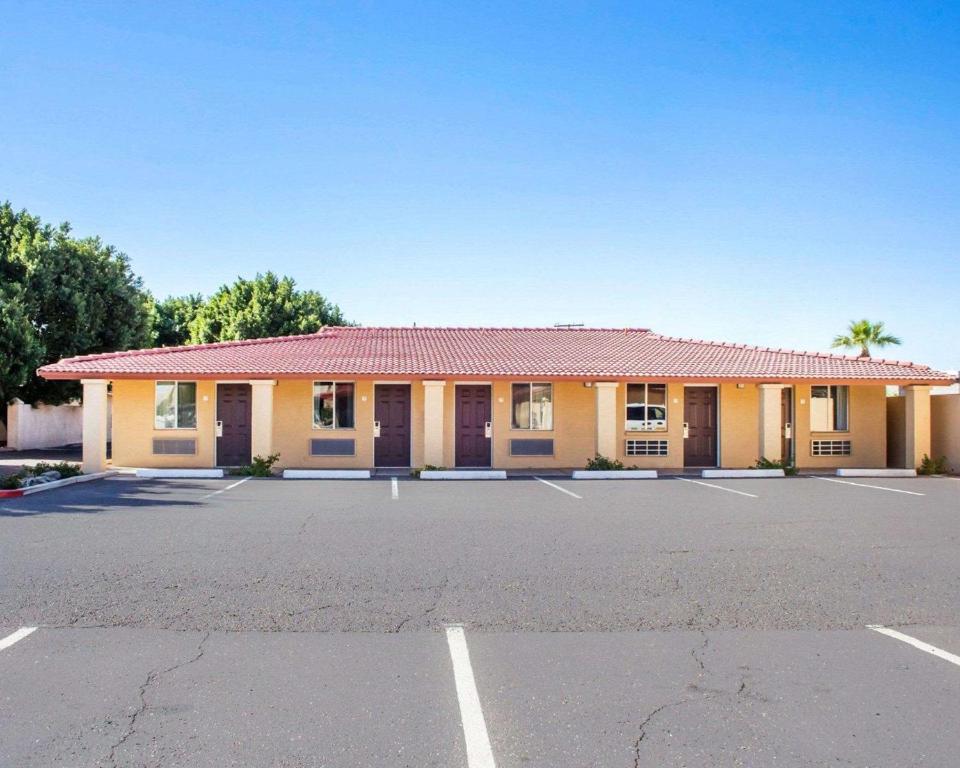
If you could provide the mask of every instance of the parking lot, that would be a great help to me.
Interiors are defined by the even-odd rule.
[[[703,481],[693,476],[649,481],[578,482],[550,477],[493,482],[210,480],[142,480],[124,476],[0,503],[0,766],[466,766],[956,766],[959,752],[960,633],[960,479],[800,479]]]

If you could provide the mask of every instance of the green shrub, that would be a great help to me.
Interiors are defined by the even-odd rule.
[[[40,462],[34,466],[26,467],[14,474],[0,477],[0,490],[9,490],[21,488],[23,480],[29,477],[38,477],[49,471],[55,471],[59,473],[61,479],[77,476],[83,474],[79,466],[68,462],[49,463],[45,462]]]
[[[423,467],[411,469],[411,476],[418,479],[423,471],[440,471],[446,469],[445,467],[441,467],[429,464],[428,464]]]
[[[251,464],[239,468],[235,473],[239,475],[258,477],[268,477],[272,476],[272,467],[279,459],[279,452],[266,457],[258,456],[253,457]]]
[[[585,468],[589,471],[615,471],[634,470],[639,468],[635,465],[626,468],[621,461],[610,459],[597,453],[594,458],[588,460]]]
[[[787,460],[770,460],[762,457],[756,461],[754,468],[759,469],[783,469],[786,476],[793,476],[797,474],[797,468]]]
[[[83,474],[79,466],[75,464],[67,462],[50,463],[40,462],[34,466],[27,468],[27,472],[35,476],[39,476],[48,471],[57,471],[63,479],[76,476]]]
[[[938,475],[947,474],[949,470],[946,457],[942,456],[933,460],[925,453],[918,469],[918,474],[925,475]]]
[[[23,471],[12,475],[7,475],[0,477],[0,490],[12,490],[19,489],[21,485],[21,481],[24,476]]]

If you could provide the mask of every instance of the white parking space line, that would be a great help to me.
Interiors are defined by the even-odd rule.
[[[707,487],[713,488],[752,498],[759,498],[756,495],[741,491],[713,484],[687,478],[677,477],[676,479]]]
[[[535,477],[535,479],[542,483],[570,496],[577,499],[582,499],[582,497],[575,493],[559,486],[540,477]]]
[[[814,479],[860,487],[893,492],[910,495],[921,496],[925,496],[924,493],[867,484],[841,480],[837,479],[814,476]]]
[[[36,631],[38,627],[35,626],[31,627],[22,627],[0,640],[0,650],[3,650],[13,645]]]
[[[399,496],[399,486],[397,477],[391,477],[391,498],[394,500],[398,500]]]
[[[451,657],[466,746],[468,768],[495,768],[495,763],[477,690],[463,628],[459,626],[450,626],[445,629]]]
[[[960,656],[951,653],[890,628],[879,625],[867,625],[867,628],[874,631],[906,643],[920,650],[959,666],[960,666]]]
[[[221,494],[234,488],[252,479],[252,477],[248,476],[230,485],[209,494],[203,497],[204,499],[209,498]]]

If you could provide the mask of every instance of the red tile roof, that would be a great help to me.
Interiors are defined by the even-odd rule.
[[[170,377],[213,378],[279,378],[326,376],[429,377],[631,378],[703,380],[738,379],[767,380],[865,380],[907,383],[950,383],[950,375],[907,362],[805,352],[668,337],[644,329],[534,328],[400,328],[328,327],[315,334],[121,352],[68,358],[38,370],[46,378],[147,378]]]

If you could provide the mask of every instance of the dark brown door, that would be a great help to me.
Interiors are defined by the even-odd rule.
[[[455,457],[456,467],[491,467],[491,439],[487,435],[487,425],[491,420],[491,388],[486,385],[458,385],[456,389],[456,436]]]
[[[375,421],[379,422],[380,434],[375,439],[375,467],[410,467],[410,444],[411,438],[410,419],[410,385],[375,385]]]
[[[251,463],[251,388],[249,384],[217,384],[217,420],[218,424],[217,449],[217,463],[221,466],[241,466]]]
[[[684,465],[688,467],[715,467],[717,463],[717,389],[713,387],[685,387],[684,417],[687,427],[687,436],[684,442]]]
[[[793,392],[792,387],[784,387],[781,391],[781,433],[782,437],[781,456],[785,463],[790,463],[793,457],[792,454],[793,442],[792,438],[793,430]]]

